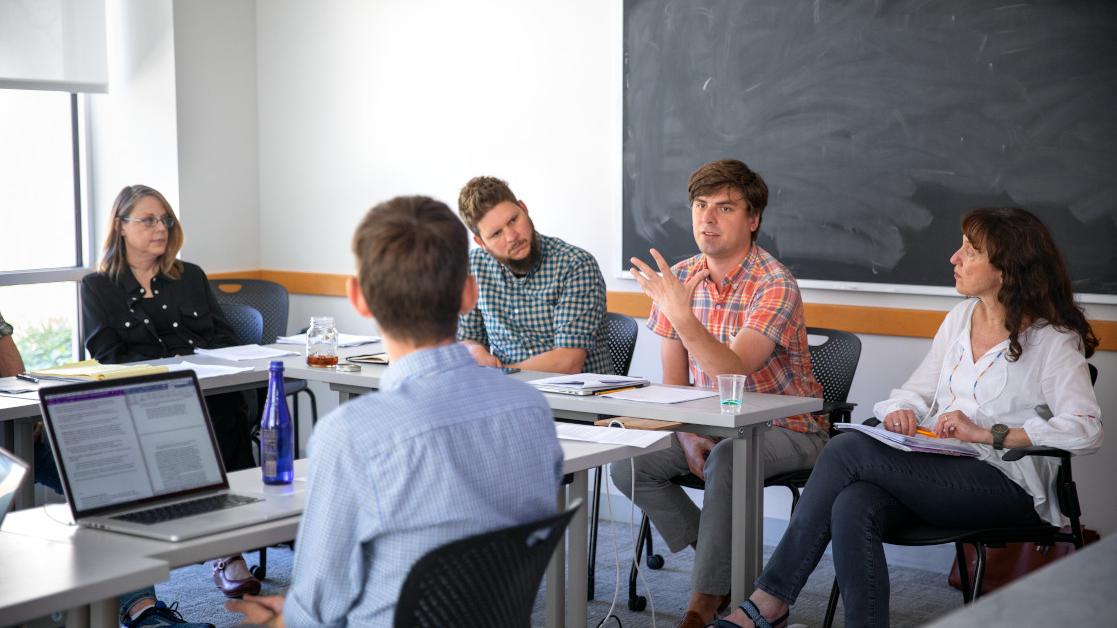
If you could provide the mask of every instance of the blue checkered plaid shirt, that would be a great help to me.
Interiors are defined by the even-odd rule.
[[[284,608],[286,626],[391,626],[402,584],[413,564],[430,550],[456,539],[534,520],[554,513],[563,460],[549,407],[540,392],[493,369],[477,365],[462,344],[453,344],[417,351],[393,363],[382,379],[381,390],[343,405],[319,422],[312,433],[307,504],[297,535],[293,573]]]
[[[493,355],[504,364],[514,364],[555,348],[578,348],[587,351],[583,372],[610,374],[614,371],[608,352],[605,318],[606,302],[605,282],[593,255],[560,239],[537,234],[540,241],[541,259],[535,270],[519,278],[482,248],[470,250],[470,273],[476,277],[480,288],[480,297],[476,308],[460,318],[458,336],[459,340],[470,340],[486,346]]]

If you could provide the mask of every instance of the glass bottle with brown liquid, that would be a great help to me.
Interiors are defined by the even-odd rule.
[[[335,326],[333,317],[323,316],[321,317],[311,317],[310,326],[307,332],[307,366],[322,368],[334,368],[338,362],[338,333]]]

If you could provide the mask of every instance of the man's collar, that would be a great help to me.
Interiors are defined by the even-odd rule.
[[[735,285],[743,279],[751,266],[753,266],[758,255],[758,249],[754,241],[750,246],[749,251],[738,265],[731,272],[727,273],[718,286],[721,289],[727,286]],[[690,270],[690,274],[709,268],[708,257],[704,254],[699,257],[697,262]]]
[[[399,387],[404,381],[426,373],[437,373],[442,374],[451,369],[476,363],[467,349],[460,342],[453,342],[445,345],[418,349],[391,363],[381,378],[380,386],[383,391]]]

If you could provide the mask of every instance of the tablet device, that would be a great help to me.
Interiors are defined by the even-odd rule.
[[[28,472],[28,465],[5,449],[0,448],[0,524],[10,508]]]

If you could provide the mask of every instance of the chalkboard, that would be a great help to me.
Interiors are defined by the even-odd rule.
[[[702,162],[725,157],[741,158],[764,177],[771,191],[758,242],[788,266],[798,278],[874,284],[953,286],[948,259],[960,242],[959,221],[966,210],[979,206],[1022,206],[1038,214],[1054,233],[1079,293],[1117,294],[1117,4],[1111,0],[1053,0],[1014,4],[997,1],[624,0],[623,264],[657,246],[672,262],[695,254],[686,187],[689,174]]]

